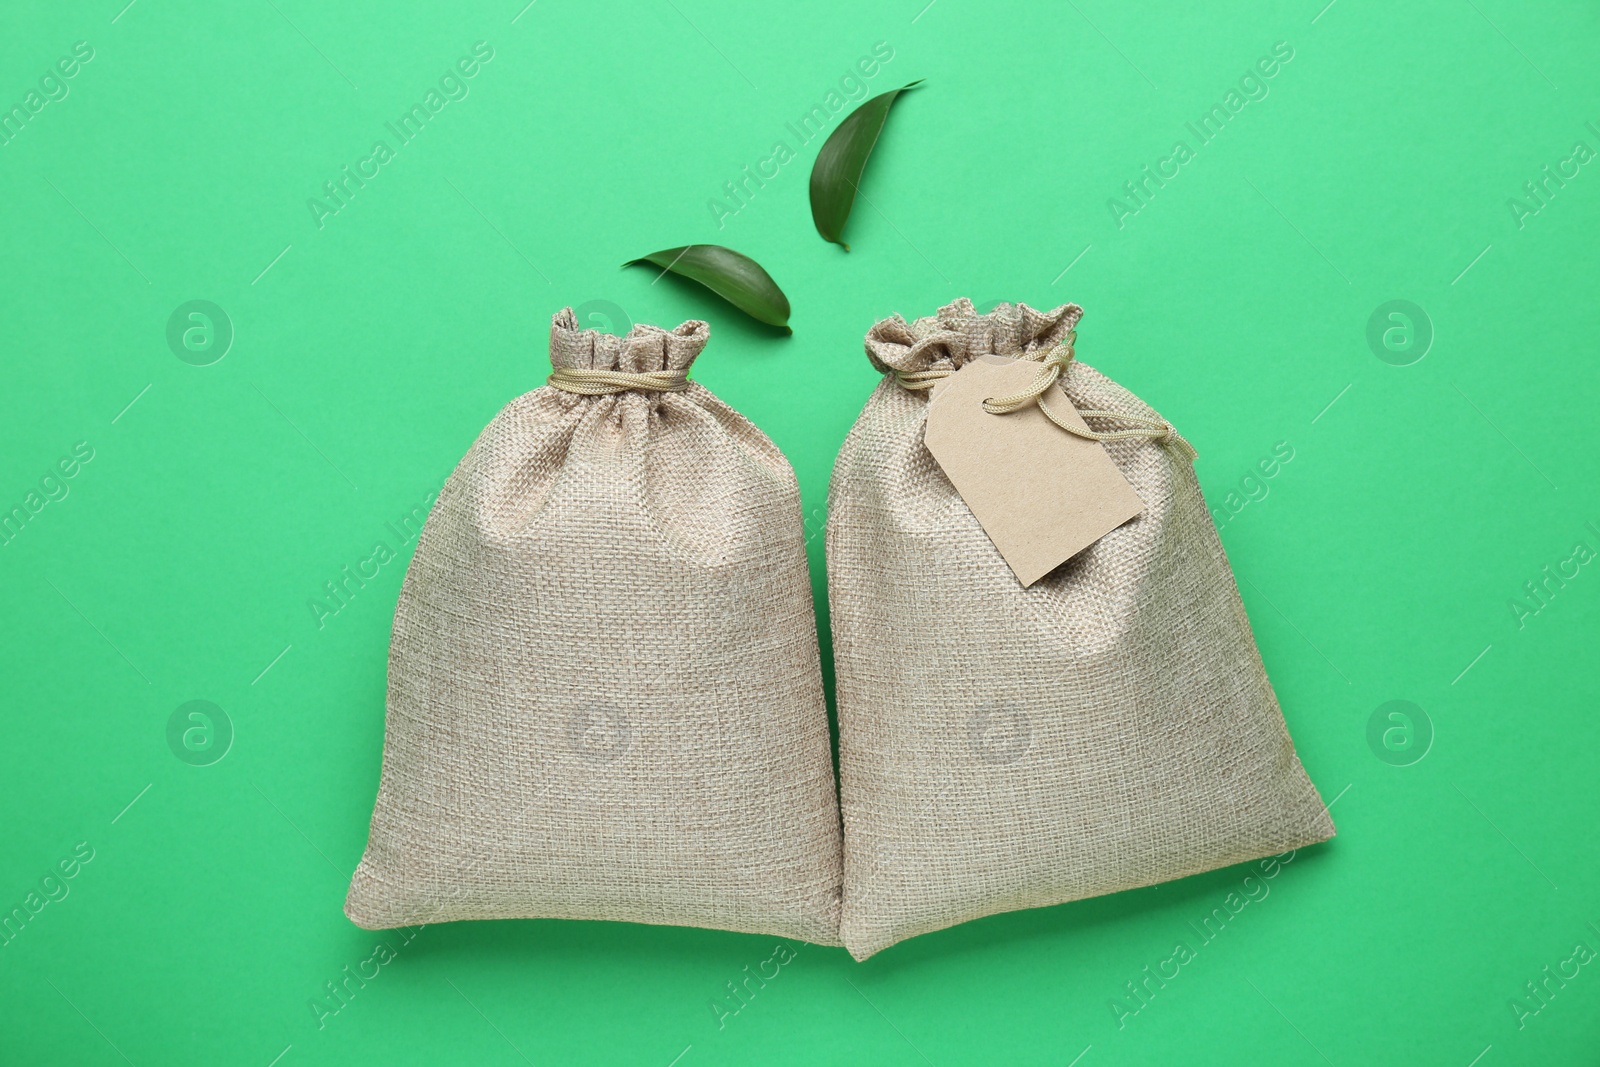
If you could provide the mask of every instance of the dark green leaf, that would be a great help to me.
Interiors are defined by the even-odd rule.
[[[631,261],[624,266],[651,264],[699,283],[759,321],[788,330],[788,319],[791,311],[788,299],[766,271],[752,259],[732,249],[715,245],[691,245],[659,251]]]
[[[826,240],[839,244],[848,251],[849,247],[842,239],[842,232],[851,212],[866,163],[880,135],[891,106],[898,95],[920,84],[921,80],[869,99],[842,121],[821,148],[813,167],[810,180],[810,200],[814,221],[818,231]]]

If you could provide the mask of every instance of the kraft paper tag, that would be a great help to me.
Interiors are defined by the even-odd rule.
[[[1028,586],[1142,511],[1142,502],[1099,442],[1075,436],[1054,425],[1034,403],[1008,414],[990,414],[983,409],[984,400],[1014,394],[1027,388],[1040,370],[1040,363],[986,355],[937,383],[932,391],[925,429],[925,444],[1023,586]],[[1042,397],[1062,421],[1088,428],[1057,382]]]

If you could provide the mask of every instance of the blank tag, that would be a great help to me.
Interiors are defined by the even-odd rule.
[[[925,430],[925,444],[1023,586],[1028,586],[1142,511],[1142,502],[1099,442],[1074,436],[1053,424],[1035,404],[1007,414],[991,414],[982,409],[985,400],[1014,394],[1026,388],[1039,371],[1041,363],[986,355],[938,382],[932,390]],[[1057,383],[1042,397],[1059,419],[1088,428]]]

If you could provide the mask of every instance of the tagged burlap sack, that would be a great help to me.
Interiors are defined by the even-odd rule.
[[[702,926],[836,944],[841,881],[839,821],[797,487],[789,462],[757,428],[684,374],[707,342],[709,326],[694,320],[669,331],[640,324],[622,338],[579,329],[569,308],[553,317],[550,383],[512,401],[490,423],[445,484],[426,523],[398,601],[389,660],[387,722],[380,784],[367,848],[349,890],[345,911],[358,926],[380,928],[463,919],[546,917]]]
[[[1061,381],[1075,408],[1126,413],[1125,425],[1162,427],[1161,433],[1106,442],[1102,445],[1143,502],[1143,512],[1025,589],[923,444],[929,380],[987,354],[1034,360],[1056,351],[1082,314],[1073,304],[1047,312],[1005,304],[982,316],[963,298],[922,320],[881,320],[866,337],[867,354],[884,376],[849,435],[832,474],[826,544],[837,681],[845,873],[841,939],[858,960],[910,937],[996,912],[1049,905],[1168,880],[1322,841],[1335,832],[1325,807],[1301,766],[1262,665],[1233,577],[1181,439],[1140,399],[1088,366],[1071,362]],[[1108,433],[1119,421],[1090,419]]]

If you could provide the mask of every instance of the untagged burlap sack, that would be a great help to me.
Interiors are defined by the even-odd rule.
[[[896,317],[879,322],[865,338],[870,362],[885,374],[849,435],[833,470],[826,544],[837,681],[846,872],[841,938],[858,960],[906,938],[990,914],[1069,901],[1172,879],[1321,841],[1335,833],[1329,815],[1297,758],[1184,445],[1150,407],[1091,367],[1072,362],[1061,382],[1075,408],[1126,413],[1129,421],[1089,419],[1103,433],[1125,425],[1162,426],[1164,435],[1106,441],[1103,446],[1145,505],[1143,512],[1025,589],[923,444],[929,379],[987,354],[1039,360],[1067,338],[1082,312],[1072,304],[1047,312],[1005,304],[982,316],[964,298],[913,324]]]
[[[387,720],[380,785],[367,848],[348,893],[346,914],[371,929],[451,920],[532,917],[619,920],[754,932],[836,945],[841,882],[839,821],[796,479],[787,460],[757,428],[684,374],[707,342],[709,326],[694,320],[671,330],[635,325],[624,339],[581,329],[569,308],[553,317],[550,384],[515,399],[494,418],[444,485],[422,533],[396,609],[389,662]]]

